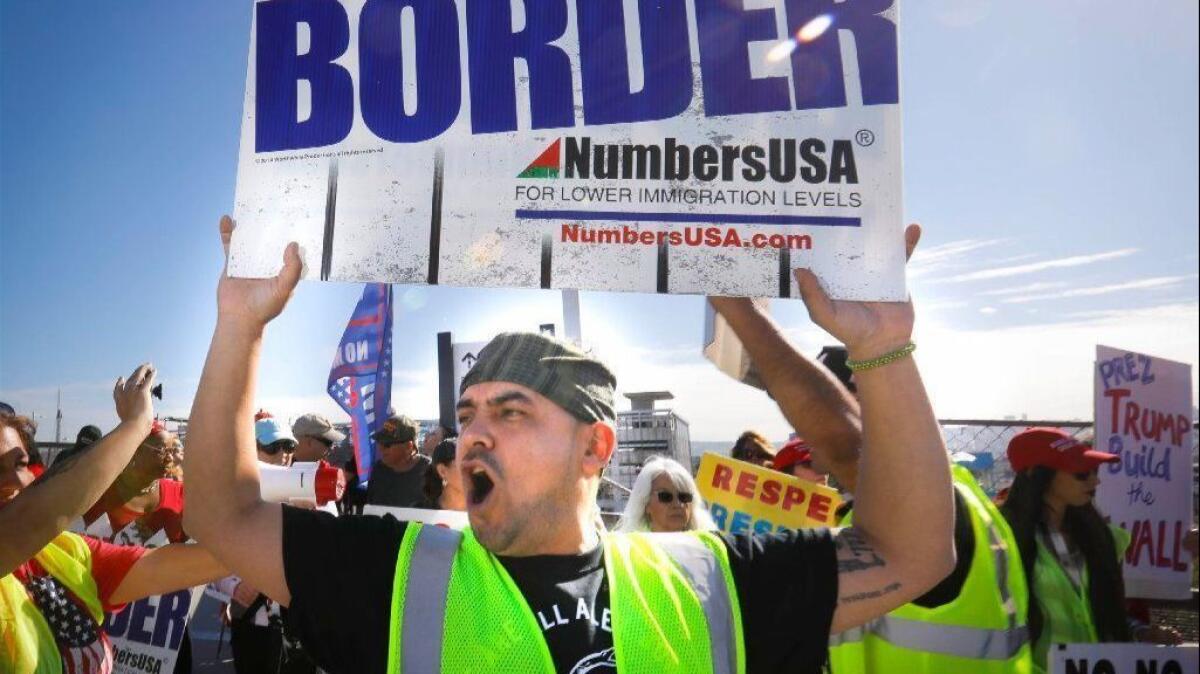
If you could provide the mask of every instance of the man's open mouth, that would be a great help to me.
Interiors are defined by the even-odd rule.
[[[495,486],[493,481],[483,467],[475,467],[470,470],[468,477],[469,488],[468,493],[469,505],[481,505],[487,498]]]

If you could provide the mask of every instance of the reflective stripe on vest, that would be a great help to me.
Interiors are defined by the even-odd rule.
[[[428,525],[421,527],[413,544],[407,574],[399,639],[401,672],[441,672],[443,643],[451,572],[464,535],[459,531]],[[713,674],[739,674],[738,654],[741,647],[732,595],[722,566],[713,551],[693,534],[655,534],[652,541],[676,566],[699,602],[707,623]]]
[[[988,541],[996,573],[996,577],[1007,625],[1006,629],[990,629],[940,624],[889,615],[885,615],[864,625],[831,636],[829,644],[831,648],[844,644],[862,641],[865,634],[869,633],[896,646],[916,651],[966,658],[990,660],[1006,660],[1015,656],[1028,641],[1027,627],[1019,624],[1016,603],[1010,592],[1008,556],[1005,545],[992,523],[987,522]]]
[[[401,635],[402,672],[440,672],[444,625],[449,581],[454,557],[462,540],[462,532],[443,527],[430,525],[421,527],[412,554],[405,595],[403,629]]]
[[[736,652],[737,636],[734,626],[733,608],[724,574],[712,551],[696,537],[685,533],[656,535],[655,541],[676,564],[683,573],[701,604],[708,624],[713,674],[735,674],[737,670]]]

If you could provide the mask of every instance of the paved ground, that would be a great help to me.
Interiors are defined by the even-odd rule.
[[[228,630],[222,634],[221,622],[218,616],[221,604],[206,594],[198,606],[190,625],[190,631],[193,648],[193,674],[233,674],[234,670]]]

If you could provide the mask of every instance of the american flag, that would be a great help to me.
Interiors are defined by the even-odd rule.
[[[392,292],[389,284],[366,284],[337,349],[327,384],[329,394],[351,417],[352,427],[351,433],[360,480],[368,481],[375,454],[374,442],[370,435],[387,419],[390,404],[392,363]]]
[[[30,596],[40,609],[54,636],[62,658],[64,674],[109,674],[113,668],[112,650],[107,636],[86,609],[81,606],[64,586],[51,575],[32,577],[27,585]]]

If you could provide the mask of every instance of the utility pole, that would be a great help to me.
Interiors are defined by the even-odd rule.
[[[61,396],[61,387],[57,391],[56,407],[57,407],[56,413],[55,430],[55,443],[57,444],[61,443],[61,429],[62,419]]]

